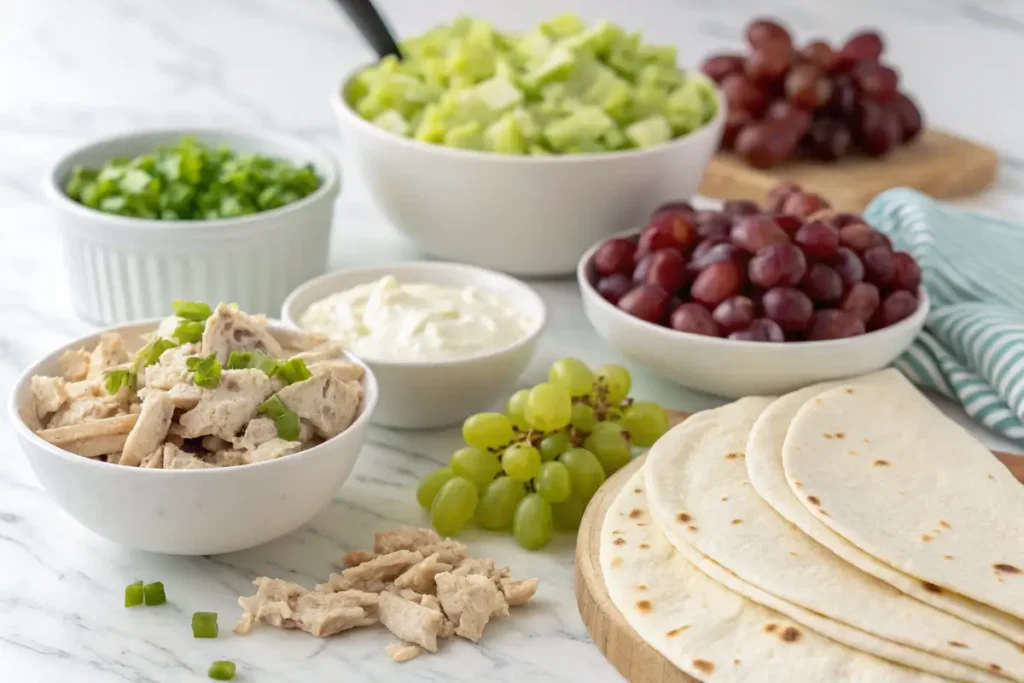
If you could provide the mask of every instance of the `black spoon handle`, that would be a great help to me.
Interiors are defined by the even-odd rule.
[[[391,55],[401,58],[399,49],[390,31],[381,15],[370,0],[335,0],[358,30],[363,37],[380,58]]]

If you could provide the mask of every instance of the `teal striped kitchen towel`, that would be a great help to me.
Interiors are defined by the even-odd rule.
[[[921,337],[894,363],[911,381],[959,401],[974,420],[999,434],[1024,446],[1024,226],[941,204],[916,191],[900,188],[879,194],[865,211],[866,221],[892,238],[895,248],[910,252],[922,268],[924,284],[933,306]]]

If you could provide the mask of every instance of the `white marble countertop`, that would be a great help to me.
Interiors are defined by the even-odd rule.
[[[214,641],[194,641],[187,626],[193,610],[218,610],[225,632],[238,614],[235,598],[251,591],[250,578],[266,573],[310,584],[323,579],[342,550],[369,545],[372,530],[424,522],[412,494],[417,479],[447,458],[460,441],[456,430],[406,434],[374,428],[356,470],[333,504],[305,528],[268,545],[245,552],[206,558],[173,558],[126,550],[89,533],[49,502],[23,459],[5,416],[0,423],[0,678],[15,681],[204,681],[207,664],[222,657],[239,663],[239,681],[622,681],[589,640],[577,612],[573,592],[573,538],[563,536],[541,553],[522,552],[510,539],[471,531],[466,539],[477,552],[509,564],[518,574],[543,578],[534,605],[489,627],[480,648],[463,641],[446,644],[443,654],[394,665],[383,652],[388,635],[377,628],[321,641],[302,634],[263,629],[246,638],[225,635]],[[89,330],[70,311],[52,229],[42,205],[39,178],[57,153],[85,139],[130,128],[177,124],[274,127],[338,149],[327,93],[347,70],[371,55],[329,0],[181,0],[159,3],[140,0],[7,0],[0,35],[0,304],[0,393],[5,399],[18,373],[41,352]],[[626,3],[609,0],[477,0],[472,11],[507,26],[524,27],[550,14],[555,5],[643,30],[650,40],[677,45],[684,62],[694,63],[710,50],[737,44],[747,18],[767,11],[785,17],[803,38],[821,35],[836,39],[860,25],[880,25],[890,37],[891,53],[933,124],[974,138],[997,149],[1004,164],[999,186],[967,203],[1006,216],[1024,218],[1024,136],[1012,90],[1024,43],[1024,10],[1009,0],[869,0],[857,3],[673,0]],[[332,253],[332,269],[421,256],[380,219],[354,175],[345,176]],[[572,280],[535,282],[555,315],[523,384],[536,382],[552,360],[569,352],[593,363],[624,361],[593,334],[583,316]],[[398,33],[418,32],[467,6],[454,1],[380,0]],[[636,394],[691,411],[717,404],[634,368]],[[158,609],[121,609],[123,586],[139,578],[164,581],[171,603]],[[979,433],[988,444],[1001,445],[996,438]]]

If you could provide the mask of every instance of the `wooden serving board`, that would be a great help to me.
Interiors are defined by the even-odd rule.
[[[880,192],[895,187],[910,187],[940,199],[957,197],[978,192],[992,184],[996,177],[999,163],[996,154],[986,147],[944,132],[928,129],[912,144],[898,149],[880,160],[859,156],[846,158],[832,164],[804,161],[788,163],[773,169],[758,169],[750,166],[731,153],[719,153],[711,161],[699,189],[701,194],[718,199],[747,199],[764,203],[771,188],[783,181],[794,181],[828,199],[838,211],[861,211]]]
[[[625,678],[633,683],[702,683],[679,669],[644,640],[632,629],[612,602],[605,584],[600,564],[600,532],[608,509],[622,487],[642,465],[646,455],[642,455],[607,480],[596,493],[588,505],[579,527],[576,549],[576,575],[575,586],[578,609],[591,638],[606,657]],[[996,457],[1007,466],[1018,480],[1024,482],[1024,456],[995,451]],[[671,411],[671,421],[675,424],[687,418],[686,413]]]

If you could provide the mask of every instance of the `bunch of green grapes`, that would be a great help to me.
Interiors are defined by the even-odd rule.
[[[570,531],[577,528],[587,503],[607,477],[628,463],[635,447],[650,447],[668,428],[667,413],[656,403],[630,399],[631,376],[623,366],[607,365],[593,371],[577,358],[564,358],[555,362],[548,371],[548,382],[515,392],[507,401],[504,413],[482,413],[469,416],[462,427],[466,445],[453,453],[448,466],[432,472],[422,480],[416,495],[420,504],[430,511],[433,528],[445,535],[453,535],[473,519],[479,527],[491,530],[511,530],[521,547],[538,550],[549,542],[555,528]]]

